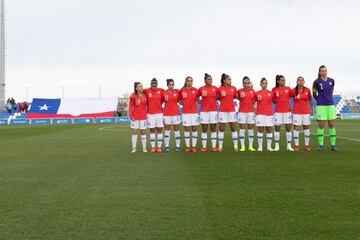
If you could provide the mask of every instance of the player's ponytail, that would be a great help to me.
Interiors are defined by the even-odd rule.
[[[205,72],[204,79],[205,80],[207,80],[208,77],[211,77],[211,75],[210,75],[206,73]]]

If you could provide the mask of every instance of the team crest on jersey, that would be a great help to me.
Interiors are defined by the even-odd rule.
[[[269,94],[268,92],[268,96],[271,96],[270,92]]]
[[[221,91],[221,96],[226,96],[226,92],[225,91]]]
[[[152,96],[152,93],[149,93],[149,98],[153,97]]]
[[[213,87],[212,91],[215,92],[215,89]]]
[[[288,90],[286,88],[285,93],[288,93]]]
[[[231,93],[232,92],[235,90],[231,89]]]
[[[172,95],[176,97],[177,96],[175,92],[174,94]]]
[[[329,82],[329,85],[332,85],[332,82]]]
[[[192,91],[192,94],[195,94],[195,91]]]
[[[160,94],[160,91],[157,91],[157,94]]]

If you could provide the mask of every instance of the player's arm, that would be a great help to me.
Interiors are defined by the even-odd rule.
[[[312,93],[315,99],[317,99],[318,94],[318,90],[316,82],[316,79],[313,84],[312,91]]]
[[[130,96],[128,107],[128,111],[130,120],[134,120],[133,117],[133,110],[135,103],[134,105],[134,100],[133,96]]]
[[[312,96],[310,91],[309,89],[308,100],[308,101],[310,109],[310,114],[312,117],[313,113],[313,105]]]

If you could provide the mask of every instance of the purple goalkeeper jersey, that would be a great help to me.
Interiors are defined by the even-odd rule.
[[[313,94],[317,102],[317,105],[320,106],[327,106],[334,105],[333,96],[333,91],[335,83],[334,79],[330,78],[326,78],[328,79],[325,81],[319,78],[320,79],[315,80],[313,86]]]

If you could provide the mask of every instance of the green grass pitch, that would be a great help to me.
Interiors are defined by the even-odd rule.
[[[316,152],[316,136],[312,135],[312,152],[291,153],[284,151],[284,141],[281,152],[243,153],[233,152],[230,134],[226,133],[224,153],[178,153],[158,154],[130,153],[130,132],[128,124],[101,125],[41,126],[0,126],[0,239],[149,239],[307,239],[360,239],[360,120],[338,120],[337,127],[339,152]],[[312,134],[316,127],[313,122]],[[303,134],[300,138],[303,146]],[[326,138],[327,147],[330,141]]]

